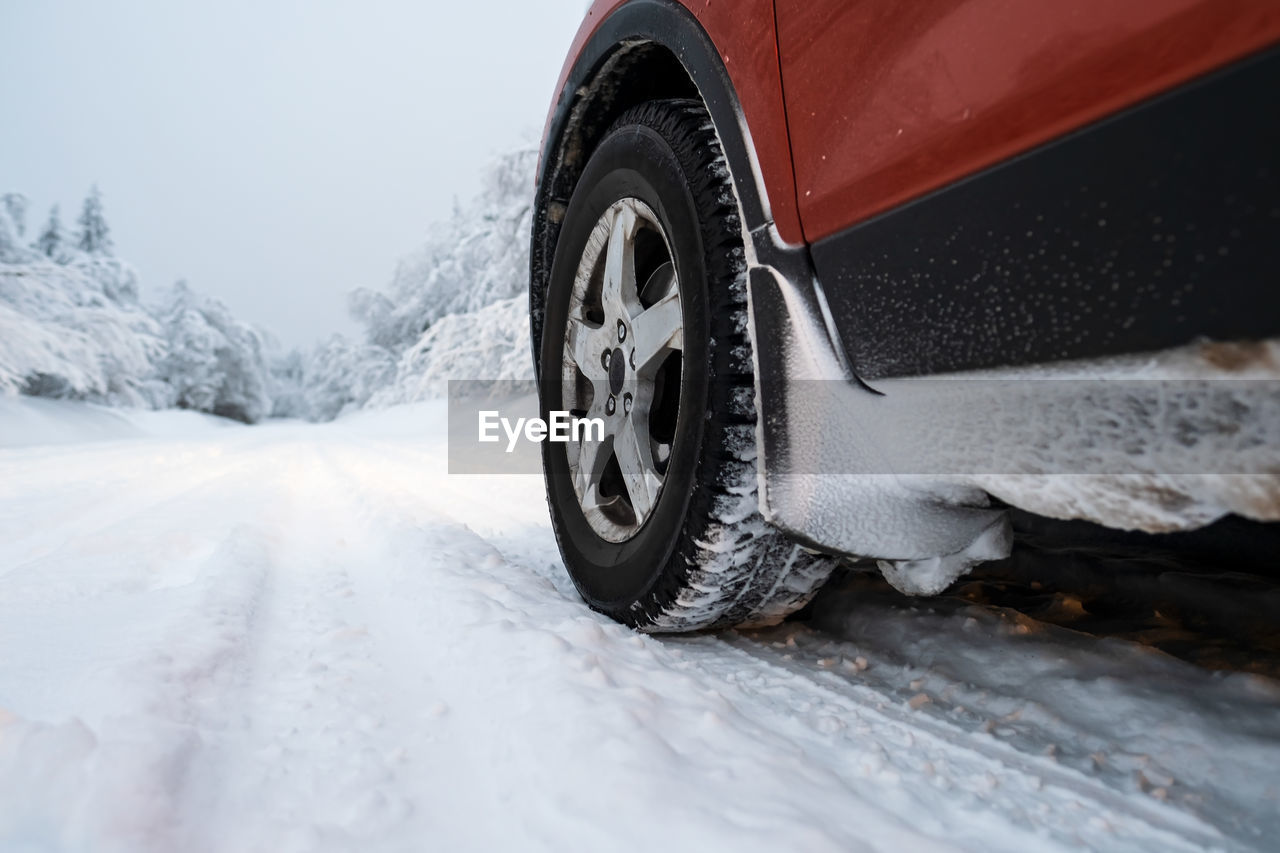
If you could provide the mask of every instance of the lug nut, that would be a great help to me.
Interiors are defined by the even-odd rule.
[[[623,400],[624,413],[630,413],[632,406],[633,398],[631,393],[625,393]]]
[[[604,369],[608,371],[610,367],[612,351],[607,350],[602,353],[602,364]]]
[[[616,410],[616,397],[610,396],[606,402],[605,409],[607,415],[613,415]]]
[[[618,338],[619,342],[625,341],[627,333],[626,327],[622,320],[618,320]]]

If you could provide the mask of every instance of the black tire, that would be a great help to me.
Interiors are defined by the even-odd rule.
[[[545,325],[539,351],[543,417],[561,401],[558,389],[570,294],[586,242],[601,215],[621,198],[638,198],[656,213],[667,236],[680,284],[684,350],[678,419],[665,481],[652,514],[632,538],[619,544],[603,540],[589,525],[573,488],[564,444],[543,443],[543,458],[553,527],[566,567],[580,594],[592,608],[646,632],[679,631],[776,622],[806,603],[829,574],[836,560],[802,549],[763,521],[758,509],[753,365],[749,334],[743,237],[728,167],[711,121],[700,101],[664,99],[634,107],[620,116],[594,151],[571,198],[559,238],[547,291]]]

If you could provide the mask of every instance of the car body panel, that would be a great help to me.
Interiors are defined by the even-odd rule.
[[[878,387],[881,379],[979,370],[1165,350],[1199,340],[1256,340],[1280,334],[1280,206],[1280,171],[1273,166],[1280,148],[1280,109],[1259,109],[1280,91],[1280,48],[1197,80],[812,244],[810,254],[825,291],[836,331],[858,376]]]
[[[1175,345],[1195,337],[1199,320],[1214,320],[1215,334],[1232,335],[1252,307],[1274,305],[1255,271],[1241,278],[1234,244],[1200,271],[1186,267],[1208,252],[1150,219],[1188,208],[1216,218],[1203,239],[1248,237],[1254,259],[1278,248],[1274,203],[1275,170],[1274,65],[1256,66],[1274,35],[1273,6],[1248,0],[1220,0],[1225,17],[1198,0],[1145,2],[1169,17],[1165,41],[1113,40],[1112,48],[1066,65],[1125,85],[1071,96],[1069,79],[1051,74],[1026,91],[995,86],[981,114],[996,121],[990,134],[952,113],[920,111],[925,133],[914,149],[883,148],[890,165],[858,162],[859,138],[839,123],[820,140],[821,114],[799,120],[797,77],[782,75],[772,40],[772,3],[677,0],[603,0],[591,7],[557,86],[540,162],[531,249],[530,312],[533,347],[539,345],[545,282],[577,171],[620,106],[610,100],[609,78],[630,52],[658,44],[678,61],[704,101],[724,146],[745,227],[756,395],[760,510],[769,522],[815,548],[900,561],[933,561],[950,572],[1006,548],[1004,515],[978,487],[944,497],[859,460],[860,418],[883,418],[901,387],[894,377],[1132,351],[1154,324],[1177,339],[1152,345]],[[1149,300],[1122,304],[1118,335],[1091,322],[1118,312],[1104,301],[1115,296],[1077,286],[1096,257],[1104,266],[1129,247],[1135,251],[1124,277],[1147,275],[1120,296]],[[848,8],[918,19],[922,9],[947,22],[941,10],[1004,9],[987,0],[903,4],[850,0]],[[1052,278],[1010,280],[999,254],[1018,252],[1025,267],[1062,242],[1062,275]],[[825,172],[818,145],[852,146],[840,174],[879,168],[858,186],[880,193],[869,202]],[[786,108],[806,132],[808,195],[795,192]],[[807,97],[839,105],[844,67],[859,60],[857,46],[830,54],[838,66]],[[1178,262],[1197,290],[1169,295],[1168,309],[1188,322],[1146,312],[1165,292],[1167,262]],[[1262,84],[1228,84],[1229,98],[1196,96],[1207,74],[1233,57],[1243,60],[1219,71],[1222,79],[1239,72]],[[1043,201],[1059,232],[1045,235],[1018,225],[1017,205]],[[1132,73],[1144,60],[1125,55],[1123,45],[1148,50],[1162,43],[1162,75],[1136,82]],[[813,226],[815,180],[829,193],[847,193],[820,230],[801,231]],[[1027,74],[1044,60],[1052,72],[1082,44],[1045,44],[1038,59],[1021,53]],[[1266,184],[1202,207],[1195,200],[1213,200],[1215,174],[1247,186],[1255,175]],[[1210,296],[1218,278],[1242,309],[1216,317]],[[1080,191],[1093,202],[1125,201],[1117,216],[1093,215],[1072,195]],[[898,417],[888,433],[912,438],[927,422]],[[1205,107],[1190,119],[1158,105],[1176,99]],[[1003,334],[1004,311],[1034,331],[1031,337]],[[1108,228],[1123,222],[1126,232],[1096,243],[1086,227]],[[985,217],[983,230],[956,241],[953,224],[977,226],[972,211]],[[1252,135],[1239,163],[1230,155],[1232,134]],[[963,277],[927,267],[952,262],[973,264]],[[1144,161],[1144,141],[1154,134],[1165,155]],[[890,505],[895,527],[862,523]],[[1280,310],[1254,311],[1265,335]],[[1204,126],[1201,140],[1181,139],[1189,121]],[[924,83],[879,80],[887,92]],[[899,71],[890,59],[877,54],[880,74]],[[1255,126],[1246,120],[1251,97],[1261,105]],[[1210,307],[1178,312],[1178,297]],[[943,31],[924,26],[916,47]],[[778,12],[805,11],[788,0],[778,0]],[[1092,0],[1069,9],[1108,12]],[[1223,168],[1213,174],[1199,169],[1202,157]],[[989,74],[1013,73],[995,57]],[[648,97],[691,97],[687,88]],[[1130,71],[1108,79],[1109,62]],[[832,452],[845,473],[830,473]],[[884,473],[870,483],[861,470]],[[1054,333],[1037,343],[1039,327]],[[1006,49],[988,38],[986,50]]]
[[[1077,129],[1280,41],[1280,4],[1272,0],[1074,0],[1052,4],[1037,0],[914,0],[909,5],[888,0],[777,0],[777,25],[797,193],[805,237],[811,243]]]

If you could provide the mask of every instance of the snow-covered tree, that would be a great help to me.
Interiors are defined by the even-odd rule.
[[[28,206],[28,199],[24,194],[16,192],[9,192],[0,197],[0,202],[12,223],[14,232],[19,240],[25,236],[26,228],[26,213]]]
[[[16,230],[9,214],[4,210],[0,208],[0,263],[16,263],[20,256],[21,248]]]
[[[41,234],[28,251],[21,246],[15,221],[8,195],[0,207],[0,375],[0,392],[41,394],[154,407],[181,406],[253,422],[271,415],[327,420],[351,408],[411,401],[441,394],[447,378],[490,379],[524,378],[530,375],[526,293],[534,150],[521,150],[497,160],[477,198],[456,205],[452,219],[429,229],[425,245],[401,262],[386,293],[364,289],[350,296],[350,310],[365,328],[364,342],[334,336],[308,354],[275,352],[260,332],[234,319],[226,307],[180,283],[154,308],[139,303],[136,276],[128,265],[113,256],[99,191],[93,187],[79,217],[78,248],[68,241],[55,205]]]
[[[373,407],[381,407],[446,396],[449,379],[489,381],[532,380],[533,374],[530,347],[527,296],[518,296],[497,302],[477,311],[447,315],[431,326],[415,345],[402,354],[397,363],[394,380],[374,394],[368,403]]]
[[[263,335],[248,325],[235,320],[225,306],[180,284],[161,305],[153,307],[140,303],[136,272],[127,263],[113,256],[96,187],[81,218],[81,250],[67,243],[56,204],[40,237],[28,249],[17,238],[10,210],[23,210],[19,194],[0,195],[0,392],[71,398],[108,404],[161,408],[179,405],[252,422],[270,415],[273,381],[267,367]]]
[[[387,293],[362,288],[349,296],[349,311],[364,326],[367,345],[392,356],[397,369],[370,399],[369,405],[387,405],[442,395],[447,378],[488,379],[523,378],[533,373],[529,355],[527,307],[528,256],[533,178],[537,155],[532,149],[521,149],[498,159],[487,174],[481,193],[467,204],[455,201],[452,219],[429,229],[425,245],[399,262]],[[354,358],[355,344],[345,351],[332,340],[309,368],[329,371],[336,379],[307,385],[323,401],[341,384],[337,353]],[[336,410],[333,404],[321,406],[317,416]]]
[[[353,316],[365,325],[367,341],[399,354],[412,347],[432,324],[446,315],[477,311],[498,301],[524,294],[527,287],[529,242],[536,150],[522,149],[499,158],[489,169],[480,194],[468,203],[456,204],[452,219],[429,228],[425,244],[399,262],[386,295],[363,289],[352,294],[349,303]]]
[[[154,406],[166,404],[167,396],[155,383],[155,366],[165,350],[158,323],[136,300],[133,270],[115,259],[53,263],[41,254],[25,251],[19,262],[0,266],[0,393],[20,393],[90,400],[111,404]]]
[[[26,197],[19,193],[7,193],[0,197],[0,263],[12,264],[25,262],[31,259],[31,252],[23,243],[22,239],[25,233]]]
[[[367,339],[369,343],[392,350],[402,343],[402,334],[399,330],[397,321],[391,319],[397,307],[385,294],[365,288],[361,288],[349,293],[347,301],[348,312],[351,317],[365,326]]]
[[[43,231],[34,244],[35,248],[46,256],[60,263],[66,262],[69,258],[66,252],[67,244],[65,233],[61,222],[59,205],[55,204],[51,208],[48,221]]]
[[[306,366],[305,396],[310,410],[307,416],[314,420],[331,420],[345,411],[362,407],[377,390],[386,386],[394,379],[396,370],[394,357],[390,352],[379,346],[351,341],[339,335],[334,335],[316,348]]]
[[[184,281],[179,281],[168,293],[160,310],[169,350],[160,367],[160,377],[172,388],[175,405],[253,423],[271,414],[270,376],[265,357],[262,336],[250,326],[235,320],[222,302],[195,293]]]
[[[77,244],[80,250],[90,254],[111,254],[113,246],[110,236],[110,230],[104,216],[101,193],[95,184],[84,200],[78,223],[80,227]]]
[[[295,348],[285,352],[273,351],[268,358],[271,378],[273,382],[272,393],[272,417],[307,419],[311,418],[311,407],[307,398],[304,384],[306,380],[306,359],[299,349]]]

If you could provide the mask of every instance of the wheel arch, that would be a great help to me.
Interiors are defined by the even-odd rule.
[[[699,98],[706,106],[728,161],[745,226],[751,231],[769,223],[771,219],[760,171],[737,94],[717,48],[698,20],[688,10],[671,0],[629,0],[606,17],[584,43],[567,72],[547,123],[539,160],[532,221],[530,255],[530,322],[535,371],[543,324],[545,294],[563,215],[588,159],[614,119],[628,109],[646,101],[668,98]]]

